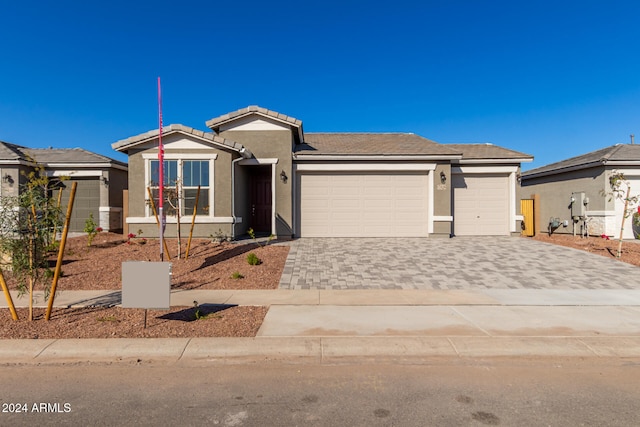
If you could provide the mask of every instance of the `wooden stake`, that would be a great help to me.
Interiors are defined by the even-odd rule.
[[[19,320],[14,304],[7,285],[3,274],[1,268],[0,270],[0,284],[2,287],[7,303],[8,306],[10,310],[13,320]]]
[[[188,242],[185,257],[185,259],[188,259],[191,241],[192,241],[192,238],[195,222],[197,211],[198,201],[199,203],[200,186],[198,186],[197,191],[194,208],[193,212],[191,225]]]
[[[152,209],[153,212],[156,220],[156,223],[160,226],[159,218],[156,209],[155,204],[150,187],[147,187],[147,189]],[[171,260],[171,258],[165,239],[161,239],[163,244],[164,250],[166,254],[168,259]]]
[[[73,182],[69,199],[66,216],[61,238],[56,265],[47,308],[45,316],[45,320],[49,321],[55,297],[57,285],[59,279],[68,232],[77,186],[77,182]]]

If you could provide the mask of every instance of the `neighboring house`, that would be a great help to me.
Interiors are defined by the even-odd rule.
[[[179,206],[182,233],[189,232],[198,185],[200,192],[194,232],[198,237],[222,233],[234,238],[252,228],[258,233],[284,238],[299,237],[413,237],[467,235],[509,235],[520,231],[516,203],[516,177],[520,170],[520,163],[531,161],[531,156],[488,144],[461,145],[443,145],[411,133],[304,133],[301,120],[256,106],[252,106],[208,120],[206,124],[213,132],[204,132],[181,125],[170,125],[163,129],[163,144],[165,151],[165,185],[182,184],[184,197]],[[158,129],[113,143],[112,148],[129,155],[129,211],[126,220],[131,230],[142,230],[145,236],[158,236],[153,208],[158,202]],[[166,232],[169,237],[175,235],[177,221],[173,207],[168,207]],[[149,201],[149,190],[153,194],[154,204]]]
[[[621,222],[623,217],[624,201],[603,195],[611,190],[609,177],[616,171],[622,172],[630,183],[632,196],[640,194],[640,145],[630,144],[618,144],[528,171],[521,174],[521,198],[528,198],[535,194],[539,194],[539,210],[543,229],[547,231],[549,223],[558,218],[561,225],[553,232],[581,234],[585,218],[589,234],[619,237]],[[634,239],[631,219],[626,220],[623,238]]]
[[[122,231],[123,190],[127,188],[127,164],[113,159],[78,148],[70,149],[34,149],[0,141],[0,196],[18,196],[21,184],[27,181],[26,175],[38,165],[43,167],[49,177],[55,179],[65,177],[59,184],[65,189],[63,193],[62,206],[67,206],[72,182],[78,182],[69,230],[73,232],[82,232],[89,215],[93,214],[95,222],[106,231]]]

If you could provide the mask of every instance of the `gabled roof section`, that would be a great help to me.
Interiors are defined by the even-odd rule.
[[[0,142],[0,162],[15,162],[27,160],[24,151],[27,148],[25,147],[1,141]]]
[[[522,173],[523,178],[528,177],[546,175],[551,175],[573,170],[583,169],[610,164],[616,166],[636,166],[640,164],[640,145],[630,144],[618,144],[611,146],[574,157],[527,171]]]
[[[50,167],[64,165],[102,166],[111,164],[126,167],[126,163],[118,161],[109,157],[94,153],[81,148],[53,148],[41,149],[25,148],[24,150],[27,155],[37,163],[44,165],[46,167]]]
[[[449,158],[460,158],[461,152],[457,150],[412,133],[305,133],[304,143],[295,147],[294,153],[297,157],[302,155],[317,156],[332,155],[343,156],[429,156]]]
[[[63,165],[78,167],[94,167],[98,166],[105,167],[117,167],[127,169],[127,164],[108,157],[79,148],[30,148],[0,141],[0,163],[14,163],[30,164],[37,163],[47,167],[59,167]]]
[[[294,135],[296,135],[297,139],[296,143],[302,142],[303,138],[303,132],[302,121],[278,112],[261,107],[256,105],[252,105],[220,116],[206,121],[206,126],[213,130],[214,132],[218,132],[219,128],[223,125],[251,115],[256,115],[265,117],[276,121],[295,129]]]
[[[477,143],[475,144],[444,144],[448,147],[462,153],[462,157],[461,162],[470,161],[502,161],[525,162],[529,162],[533,160],[533,156],[523,153],[508,149],[488,143]]]
[[[224,148],[236,151],[245,157],[250,155],[250,151],[238,143],[221,137],[210,132],[205,132],[186,126],[179,124],[172,124],[162,128],[163,136],[175,133],[180,133],[189,136],[193,136],[207,143],[215,145]],[[142,134],[118,141],[112,144],[113,149],[120,152],[125,152],[134,147],[157,139],[160,131],[156,129]]]

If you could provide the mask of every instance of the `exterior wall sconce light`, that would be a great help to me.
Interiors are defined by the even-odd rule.
[[[7,174],[5,174],[2,178],[2,182],[10,184],[13,184],[14,182],[14,181],[11,175]]]
[[[440,180],[442,184],[445,184],[447,179],[446,175],[444,171],[441,171],[440,174]]]
[[[286,183],[288,179],[288,178],[284,170],[282,170],[280,174],[280,178],[283,183]]]
[[[103,176],[102,178],[101,176],[101,179],[104,185],[108,185],[109,183],[109,181],[107,177]]]

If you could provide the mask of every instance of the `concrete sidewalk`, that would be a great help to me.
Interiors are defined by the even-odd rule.
[[[267,305],[270,309],[256,338],[111,339],[59,340],[0,340],[0,363],[126,362],[130,361],[232,363],[275,361],[333,363],[356,361],[419,361],[434,357],[548,356],[591,357],[640,357],[640,290],[606,289],[512,289],[468,290],[264,290],[173,291],[171,297],[172,306],[192,306],[195,300],[200,304]],[[65,307],[120,304],[120,291],[63,291],[56,297],[56,306]],[[14,298],[15,305],[24,306],[28,300]],[[0,307],[6,307],[5,299],[1,298]],[[41,297],[39,306],[47,303]]]

